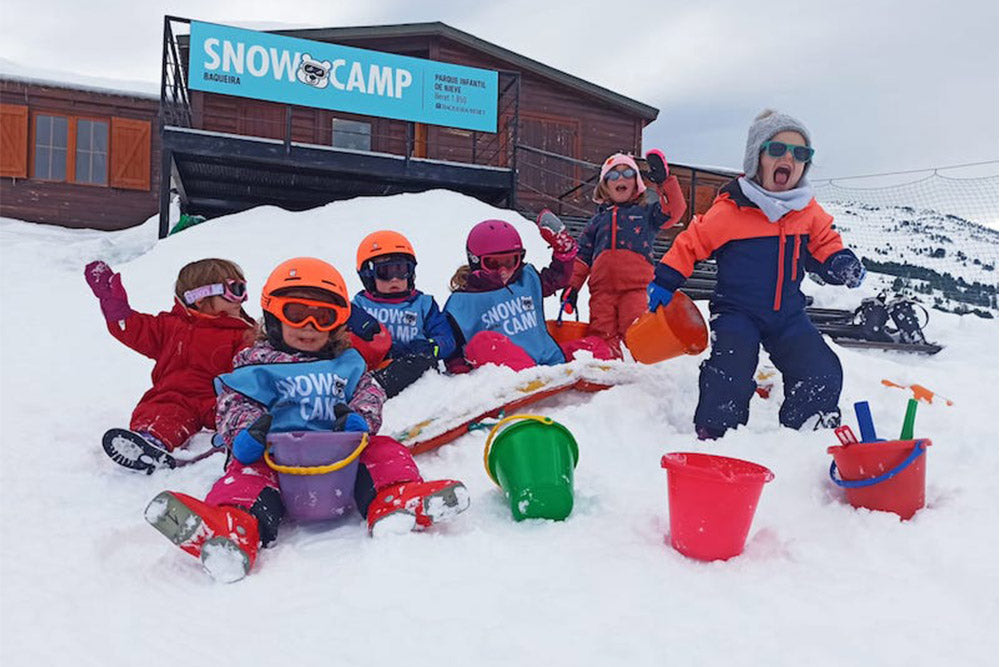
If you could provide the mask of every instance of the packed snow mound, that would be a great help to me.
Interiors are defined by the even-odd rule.
[[[934,312],[930,337],[947,345],[934,357],[835,348],[844,368],[843,410],[868,399],[880,434],[893,438],[902,423],[908,393],[881,385],[881,378],[927,386],[955,402],[919,406],[916,435],[934,441],[927,455],[927,507],[906,523],[889,514],[851,509],[828,478],[832,432],[797,432],[779,427],[780,378],[768,399],[753,398],[749,424],[716,443],[697,442],[692,426],[702,354],[624,370],[615,387],[595,394],[563,393],[530,408],[567,426],[580,445],[572,513],[565,522],[513,521],[509,504],[483,469],[484,430],[416,458],[425,479],[460,479],[468,488],[471,506],[453,521],[423,533],[372,541],[357,514],[329,525],[282,525],[275,547],[263,550],[248,577],[232,585],[213,584],[198,562],[164,539],[142,516],[147,504],[163,489],[202,497],[221,474],[222,456],[148,476],[131,473],[106,459],[99,442],[105,429],[127,425],[133,405],[149,386],[151,362],[112,340],[82,274],[85,263],[103,258],[121,273],[133,307],[148,313],[170,308],[176,271],[188,261],[218,255],[241,263],[250,282],[249,313],[260,315],[256,294],[271,269],[289,256],[316,255],[338,266],[353,291],[362,288],[354,270],[357,241],[376,229],[393,228],[409,236],[417,251],[417,285],[444,304],[449,277],[465,260],[464,235],[480,219],[502,218],[517,226],[535,266],[547,264],[548,251],[531,221],[460,195],[436,192],[340,202],[300,214],[266,207],[204,223],[158,242],[155,220],[123,233],[78,231],[0,220],[0,393],[2,551],[0,555],[0,665],[58,665],[84,661],[105,665],[208,665],[283,662],[307,665],[440,664],[687,665],[995,664],[998,636],[997,321]],[[707,452],[752,460],[776,473],[763,492],[744,553],[728,562],[699,563],[669,548],[666,480],[659,459],[669,451]],[[422,417],[489,404],[512,373],[487,367],[461,379],[430,375],[385,405],[386,433]],[[807,284],[820,305],[849,307],[874,291]]]

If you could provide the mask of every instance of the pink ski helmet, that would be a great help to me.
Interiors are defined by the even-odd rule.
[[[501,220],[491,219],[480,222],[474,226],[468,236],[466,246],[468,262],[471,270],[479,270],[481,258],[486,255],[496,254],[517,251],[523,251],[523,245],[520,236],[515,228],[509,223]]]

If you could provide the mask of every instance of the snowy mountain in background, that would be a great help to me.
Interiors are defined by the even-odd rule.
[[[824,202],[823,206],[835,218],[835,226],[850,247],[864,260],[869,272],[892,276],[893,280],[883,281],[893,292],[905,294],[939,310],[961,313],[972,312],[983,317],[997,317],[998,249],[1000,242],[998,231],[950,214],[907,206],[878,206],[855,202]]]

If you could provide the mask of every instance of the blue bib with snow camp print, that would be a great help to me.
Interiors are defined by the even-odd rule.
[[[277,432],[331,430],[335,419],[334,406],[340,403],[349,403],[366,368],[364,360],[356,350],[349,349],[334,359],[244,366],[215,378],[216,394],[225,387],[264,405],[273,418],[271,430]]]
[[[372,300],[360,292],[353,299],[352,304],[362,308],[387,328],[391,336],[393,344],[407,345],[418,340],[427,340],[425,333],[426,320],[429,314],[433,300],[431,296],[421,293],[414,299],[395,303]]]
[[[540,365],[550,365],[565,363],[565,358],[561,349],[547,332],[544,318],[541,279],[534,267],[529,264],[525,264],[517,281],[495,290],[482,292],[454,292],[444,306],[444,312],[449,315],[460,328],[467,343],[477,333],[484,331],[497,331],[525,350]]]

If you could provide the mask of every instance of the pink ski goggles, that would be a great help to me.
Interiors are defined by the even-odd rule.
[[[228,279],[222,282],[198,287],[184,292],[184,300],[187,305],[193,305],[200,300],[214,296],[219,296],[228,301],[235,303],[241,303],[247,300],[246,282],[238,279]]]

